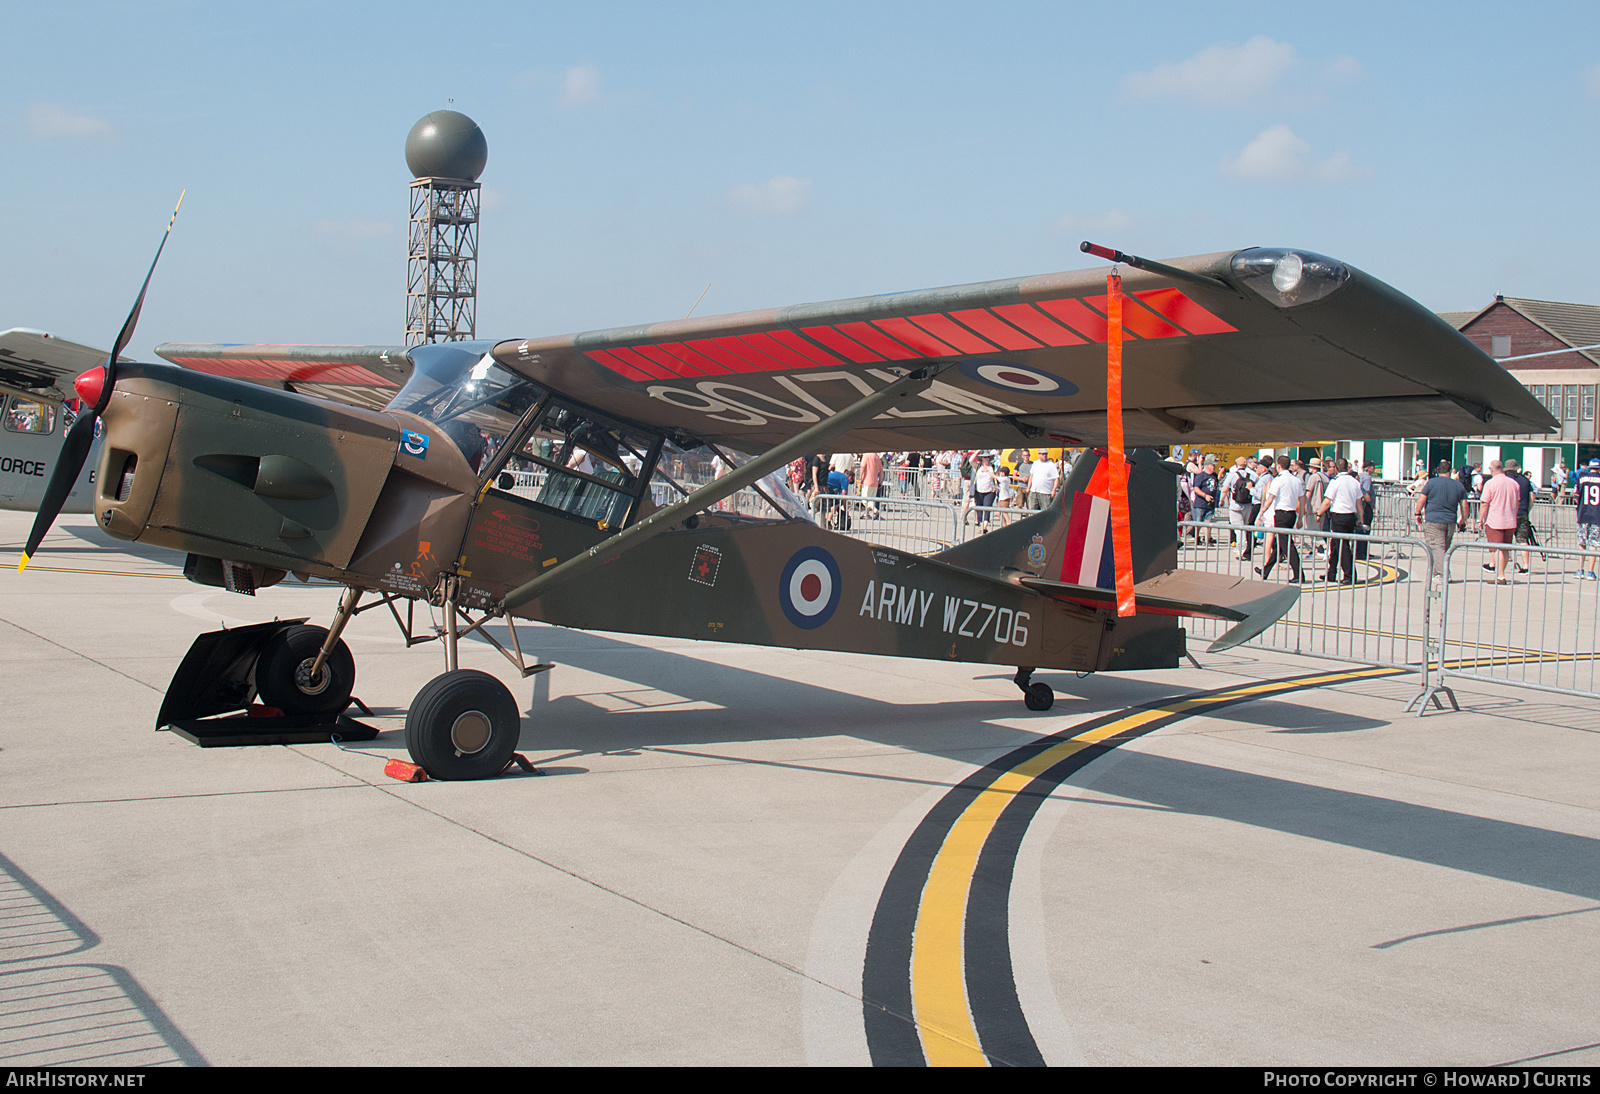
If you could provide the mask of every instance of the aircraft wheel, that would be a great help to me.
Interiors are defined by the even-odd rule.
[[[521,720],[517,703],[505,685],[488,673],[477,670],[457,670],[437,676],[420,690],[406,715],[405,738],[410,757],[434,779],[461,780],[493,777],[503,771],[511,759],[520,738]]]
[[[349,704],[355,678],[354,659],[343,640],[336,644],[317,679],[311,679],[309,671],[328,634],[324,628],[308,625],[296,625],[276,632],[264,644],[256,663],[255,680],[259,702],[291,714],[338,714]]]
[[[1053,690],[1045,683],[1033,683],[1025,691],[1025,704],[1029,710],[1042,712],[1052,708],[1054,700]]]

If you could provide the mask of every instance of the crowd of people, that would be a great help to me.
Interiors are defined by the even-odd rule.
[[[1340,460],[1241,457],[1221,476],[1214,460],[1192,449],[1182,478],[1179,517],[1212,526],[1191,528],[1179,539],[1216,546],[1225,508],[1229,540],[1238,558],[1250,561],[1259,546],[1266,552],[1253,568],[1265,578],[1280,564],[1288,565],[1293,582],[1307,581],[1301,549],[1290,530],[1370,535],[1376,503],[1373,461],[1359,468]],[[1510,571],[1529,572],[1532,548],[1540,547],[1531,512],[1540,489],[1516,460],[1491,460],[1483,467],[1442,462],[1406,488],[1416,498],[1410,516],[1429,552],[1435,574],[1443,573],[1447,554],[1457,533],[1473,529],[1486,543],[1505,545],[1481,566],[1499,583],[1508,583]],[[1575,504],[1580,548],[1600,551],[1600,458],[1569,479],[1563,467],[1554,472],[1552,494]],[[1314,551],[1326,554],[1326,570],[1310,579],[1354,584],[1354,563],[1364,544],[1343,540],[1319,541]],[[1576,576],[1585,580],[1600,580],[1592,564]]]
[[[1044,450],[1014,450],[1012,463],[1002,460],[1000,451],[979,449],[935,452],[838,453],[795,460],[789,467],[789,483],[826,525],[841,530],[849,526],[851,508],[830,499],[853,497],[863,499],[855,509],[865,519],[881,519],[885,499],[935,500],[958,504],[967,522],[976,524],[981,532],[1007,523],[1025,511],[1042,509],[1049,503],[1072,466],[1069,460],[1055,461]]]
[[[1263,460],[1256,456],[1240,456],[1220,478],[1215,460],[1192,448],[1186,465],[1179,496],[1179,516],[1190,521],[1215,524],[1226,509],[1229,541],[1238,559],[1252,561],[1256,547],[1264,541],[1266,554],[1255,568],[1265,579],[1281,562],[1289,566],[1293,582],[1305,580],[1300,550],[1288,530],[1369,534],[1374,510],[1373,461],[1358,469],[1344,459],[1330,460],[1326,469],[1320,457],[1302,461],[1285,455]],[[1327,550],[1326,572],[1317,576],[1323,581],[1355,584],[1355,541],[1335,540]],[[1205,528],[1205,544],[1216,546],[1219,529]],[[1201,545],[1202,528],[1189,528],[1195,546]]]
[[[1492,460],[1481,470],[1469,464],[1457,472],[1444,460],[1425,479],[1412,487],[1417,498],[1413,514],[1432,555],[1435,574],[1444,572],[1445,556],[1456,534],[1474,526],[1487,543],[1507,545],[1482,567],[1493,572],[1496,583],[1507,584],[1509,569],[1526,574],[1531,566],[1531,548],[1540,546],[1531,516],[1538,489],[1516,460]],[[1568,480],[1563,466],[1558,465],[1551,492],[1557,501],[1570,499],[1575,505],[1579,547],[1587,551],[1600,550],[1600,457]],[[1578,579],[1598,580],[1591,559],[1589,569],[1577,571]],[[1519,543],[1525,549],[1515,553],[1510,546]]]
[[[1540,484],[1527,471],[1519,470],[1517,460],[1504,461],[1505,469],[1510,469],[1528,483],[1532,496],[1539,499],[1570,503],[1575,502],[1579,480],[1588,467],[1569,469],[1564,459],[1558,459]],[[1494,475],[1492,461],[1487,465],[1467,461],[1449,471],[1467,490],[1469,498],[1477,500]],[[1429,469],[1425,462],[1419,460],[1415,465],[1411,481],[1406,488],[1408,493],[1415,494],[1431,479],[1441,473],[1439,467]]]

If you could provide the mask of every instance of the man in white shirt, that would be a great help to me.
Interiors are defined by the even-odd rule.
[[[1268,489],[1262,509],[1261,520],[1265,527],[1270,513],[1271,526],[1280,529],[1289,529],[1295,526],[1304,496],[1304,486],[1299,477],[1290,470],[1291,461],[1288,456],[1279,456],[1277,460],[1278,473]],[[1264,565],[1257,569],[1264,579],[1269,578],[1274,565],[1280,560],[1286,544],[1294,584],[1302,581],[1300,558],[1292,536],[1279,534],[1271,537]]]
[[[1033,463],[1030,468],[1028,505],[1030,509],[1041,510],[1048,507],[1056,491],[1058,480],[1058,471],[1055,464],[1041,451],[1040,458]]]
[[[1242,456],[1236,459],[1233,467],[1224,478],[1220,488],[1221,496],[1226,499],[1230,524],[1233,529],[1230,533],[1235,555],[1242,559],[1248,557],[1249,532],[1245,531],[1251,495],[1256,478],[1248,467],[1246,458]],[[1242,482],[1243,490],[1238,489]]]
[[[1330,520],[1329,530],[1335,533],[1352,534],[1360,518],[1363,495],[1359,477],[1351,471],[1347,460],[1341,458],[1335,462],[1335,475],[1328,485],[1316,516]],[[1354,540],[1336,540],[1329,543],[1328,567],[1324,580],[1333,583],[1337,571],[1342,571],[1343,584],[1354,584]]]

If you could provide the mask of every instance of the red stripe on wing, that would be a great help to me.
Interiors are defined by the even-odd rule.
[[[1154,313],[1143,308],[1136,307],[1130,309],[1124,308],[1123,323],[1125,330],[1132,332],[1143,338],[1161,338],[1181,336],[1186,333]],[[1103,312],[1107,309],[1107,296],[1102,294],[1085,298],[1085,303]]]
[[[1047,345],[1055,347],[1084,344],[1086,340],[1040,311],[1027,304],[996,306],[991,311]]]
[[[1037,301],[1037,306],[1076,331],[1093,343],[1106,343],[1108,336],[1106,317],[1086,307],[1082,301],[1075,299]]]
[[[802,328],[803,333],[855,363],[869,363],[885,360],[881,356],[831,327],[822,326]]]
[[[661,345],[644,345],[630,347],[633,351],[677,376],[684,377],[692,377],[702,375],[700,370],[689,365],[666,351]]]
[[[981,338],[946,315],[938,313],[910,317],[911,322],[954,347],[960,352],[970,354],[985,354],[993,352],[997,347]]]
[[[661,347],[674,356],[698,369],[703,375],[719,375],[731,372],[729,368],[713,360],[684,343],[664,343]]]
[[[959,352],[905,318],[890,318],[873,321],[873,325],[925,357],[939,357],[955,355]]]
[[[1144,304],[1194,335],[1214,334],[1236,332],[1237,328],[1219,318],[1175,288],[1163,288],[1138,292],[1131,294]]]
[[[742,340],[770,358],[775,362],[772,370],[804,370],[814,367],[813,363],[807,358],[775,339],[769,333],[760,332],[742,336]]]
[[[611,352],[637,369],[656,379],[663,379],[676,378],[677,374],[666,369],[629,347],[617,347]]]
[[[768,358],[731,336],[722,336],[715,338],[698,340],[688,343],[691,347],[724,365],[732,372],[745,373],[768,371],[771,366]]]
[[[949,313],[952,317],[1006,350],[1028,350],[1041,348],[1041,344],[985,309],[972,309]]]
[[[596,362],[628,379],[636,381],[648,381],[652,377],[623,360],[618,355],[606,350],[588,350],[585,354]]]
[[[914,350],[909,349],[866,322],[837,324],[836,329],[873,351],[890,360],[903,360],[915,358],[920,355]]]
[[[841,363],[838,357],[813,342],[790,330],[775,330],[770,332],[770,336],[809,361],[815,366],[835,366]]]

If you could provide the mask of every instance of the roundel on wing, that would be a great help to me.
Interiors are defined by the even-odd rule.
[[[839,568],[833,557],[823,548],[812,546],[796,551],[784,566],[779,582],[779,601],[788,620],[797,627],[810,630],[819,627],[830,619],[840,601],[842,582]]]
[[[1069,381],[1038,370],[1003,361],[991,360],[971,360],[960,362],[960,371],[968,377],[990,386],[1014,392],[1022,392],[1043,396],[1057,397],[1075,395],[1079,389]]]

